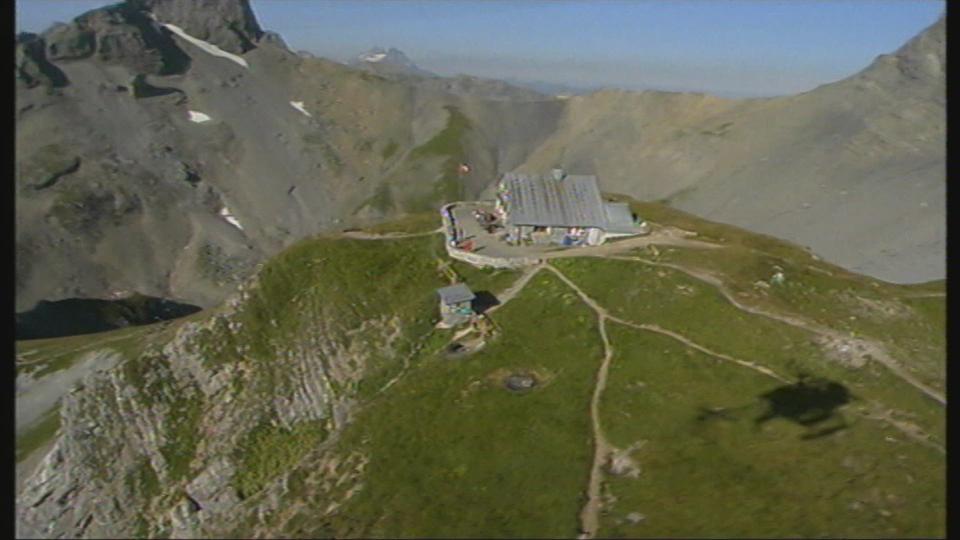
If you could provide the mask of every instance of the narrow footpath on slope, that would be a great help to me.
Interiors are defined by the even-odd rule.
[[[485,311],[487,315],[502,307],[515,297],[529,282],[537,273],[546,266],[542,263],[537,265],[531,266],[526,268],[521,276],[509,287],[501,293],[497,295],[498,304]]]
[[[443,228],[442,227],[430,231],[414,233],[391,232],[385,233],[373,233],[357,230],[352,230],[341,233],[344,237],[362,240],[389,240],[410,238],[428,236],[443,233]]]
[[[806,330],[812,333],[833,339],[845,339],[842,333],[802,318],[766,310],[762,308],[741,303],[717,276],[704,271],[692,269],[675,264],[651,261],[640,257],[610,256],[610,259],[630,261],[658,267],[673,269],[710,285],[717,289],[733,306],[742,311],[763,317]],[[906,370],[895,360],[891,357],[884,346],[872,340],[864,338],[857,340],[868,348],[869,355],[886,368],[892,373],[942,405],[946,405],[945,396],[924,384]]]
[[[595,449],[587,491],[587,499],[580,513],[581,533],[578,538],[585,540],[595,538],[599,527],[599,517],[602,507],[601,492],[604,466],[616,449],[609,443],[604,434],[600,418],[599,403],[607,382],[609,367],[614,352],[607,335],[606,324],[608,320],[633,328],[656,333],[670,337],[689,347],[714,357],[752,370],[786,384],[794,383],[790,379],[764,366],[711,350],[678,333],[653,324],[639,323],[622,319],[612,315],[558,269],[547,263],[545,267],[576,292],[583,302],[596,313],[604,350],[604,357],[599,368],[590,407],[591,424],[593,432]],[[864,416],[888,423],[915,441],[945,453],[945,448],[934,441],[928,439],[927,435],[915,427],[891,417],[874,403],[874,410]],[[714,276],[707,276],[714,280],[708,283],[715,286],[739,308],[763,316],[766,312],[757,313],[735,302],[730,294]],[[775,320],[785,322],[794,318],[770,313]],[[687,271],[680,266],[676,270]]]
[[[623,320],[610,315],[608,311],[589,296],[557,268],[551,265],[545,266],[566,284],[597,314],[598,326],[604,347],[604,356],[598,371],[595,387],[591,400],[590,413],[595,449],[587,491],[587,500],[580,514],[581,530],[580,539],[591,539],[596,537],[599,525],[599,516],[602,505],[601,492],[604,466],[610,458],[614,449],[607,440],[602,428],[599,406],[601,397],[606,386],[610,364],[614,352],[607,335],[606,324],[608,320],[636,328],[666,335],[702,352],[752,369],[783,382],[789,382],[787,379],[762,366],[711,351],[681,335],[654,325],[641,324]]]

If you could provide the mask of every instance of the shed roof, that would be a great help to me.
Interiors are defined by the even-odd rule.
[[[604,204],[604,208],[607,219],[607,226],[605,230],[612,232],[635,232],[637,228],[635,224],[632,211],[627,203],[608,202]]]
[[[550,176],[507,173],[502,177],[502,197],[506,206],[506,224],[513,226],[520,225],[606,228],[607,220],[597,180],[594,175],[567,175],[559,181]]]
[[[463,283],[458,283],[453,285],[437,289],[437,292],[444,304],[450,305],[473,300],[475,297],[474,293]]]

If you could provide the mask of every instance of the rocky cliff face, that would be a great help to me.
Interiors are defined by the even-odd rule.
[[[47,49],[50,59],[56,61],[74,61],[92,58],[107,65],[119,65],[138,73],[161,75],[183,74],[189,67],[189,57],[176,44],[168,33],[163,31],[150,17],[149,13],[137,8],[136,4],[124,3],[92,11],[78,17],[70,24],[57,25],[44,33],[47,42]]]
[[[17,527],[19,536],[122,537],[163,535],[172,537],[223,536],[239,526],[252,526],[279,509],[298,460],[324,447],[348,420],[360,394],[357,389],[362,379],[397,370],[403,362],[400,347],[418,337],[402,327],[396,305],[371,306],[358,312],[347,303],[329,302],[323,284],[305,284],[286,320],[273,317],[266,303],[279,278],[273,278],[263,291],[255,279],[244,283],[221,311],[198,322],[184,322],[165,344],[162,340],[113,369],[89,375],[61,401],[61,431],[53,447],[18,492]]]
[[[46,41],[36,34],[28,33],[22,33],[17,36],[15,47],[16,80],[27,88],[34,88],[40,85],[50,88],[64,87],[68,82],[63,72],[50,63],[46,55]]]
[[[561,107],[529,91],[516,103],[509,99],[510,89],[463,84],[448,88],[429,79],[390,80],[321,59],[303,58],[285,48],[281,39],[260,29],[247,2],[190,2],[132,1],[95,10],[37,36],[22,36],[17,52],[17,310],[28,310],[39,302],[75,298],[109,298],[133,292],[209,307],[217,304],[258,261],[307,235],[388,218],[407,211],[428,209],[451,197],[474,196],[499,172],[513,167],[547,135]],[[454,171],[459,161],[471,162],[474,173],[462,180]],[[520,132],[505,131],[514,117],[530,119]],[[465,119],[447,130],[452,106]]]
[[[232,53],[241,54],[254,49],[264,33],[255,17],[248,0],[132,0],[128,3],[136,9],[152,13],[157,20],[175,25],[181,28],[188,34]]]

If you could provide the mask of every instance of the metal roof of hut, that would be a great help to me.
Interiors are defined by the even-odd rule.
[[[503,198],[506,206],[506,224],[512,226],[524,226],[592,227],[601,228],[607,227],[607,219],[596,177],[592,175],[567,175],[555,170],[552,175],[531,175],[512,173],[506,173],[502,179],[502,184],[506,191]]]
[[[451,305],[473,300],[475,297],[474,293],[463,283],[458,283],[453,285],[437,289],[437,292],[442,302],[447,305]]]
[[[607,219],[607,227],[604,229],[611,232],[619,232],[628,233],[635,232],[637,229],[632,211],[627,203],[609,202],[604,204],[604,208]]]

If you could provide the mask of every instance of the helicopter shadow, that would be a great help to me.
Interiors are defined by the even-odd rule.
[[[800,437],[803,440],[819,439],[851,427],[839,409],[857,398],[846,387],[837,382],[822,378],[802,374],[797,382],[777,387],[759,396],[765,407],[764,411],[752,420],[758,430],[763,424],[775,419],[783,419],[806,428],[807,432]],[[725,421],[735,421],[741,418],[742,413],[756,407],[756,401],[739,407],[729,408],[718,408],[700,407],[696,420],[702,422],[718,420]]]

